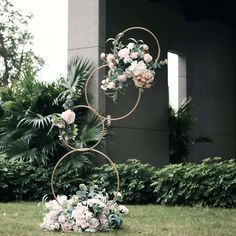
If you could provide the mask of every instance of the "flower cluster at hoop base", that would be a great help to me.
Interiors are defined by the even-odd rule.
[[[121,34],[116,39],[112,39],[114,46],[112,53],[107,54],[103,53],[100,56],[104,63],[108,65],[109,69],[107,76],[102,82],[101,88],[106,91],[106,94],[111,97],[112,97],[114,102],[116,101],[119,93],[124,93],[125,88],[126,88],[132,80],[134,84],[137,88],[142,89],[150,88],[153,84],[155,73],[155,69],[162,65],[166,64],[166,60],[159,63],[150,55],[149,50],[149,46],[141,40],[129,39],[131,42],[126,45],[119,41]]]
[[[108,199],[108,194],[100,191],[96,191],[95,188],[90,188],[89,191],[85,185],[81,184],[78,192],[69,199],[65,196],[58,196],[57,199],[60,204],[60,206],[55,199],[48,202],[44,202],[44,206],[45,212],[43,222],[40,226],[42,230],[57,231],[62,231],[67,232],[71,231],[78,232],[87,232],[110,231],[120,228],[122,222],[121,215],[128,214],[128,210],[125,206],[119,205],[113,201]]]

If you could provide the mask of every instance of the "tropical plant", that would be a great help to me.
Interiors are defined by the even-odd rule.
[[[192,99],[187,97],[183,102],[177,111],[170,106],[168,112],[168,116],[169,138],[169,162],[173,164],[180,163],[185,163],[192,147],[197,143],[204,142],[211,142],[211,138],[203,136],[193,137],[190,132],[193,128],[195,124],[196,120],[192,113]]]
[[[62,79],[60,84],[64,89],[57,98],[58,101],[63,101],[64,103],[63,105],[64,109],[73,109],[76,101],[77,103],[79,98],[80,100],[83,94],[84,88],[84,87],[88,74],[91,71],[92,67],[92,63],[87,59],[83,59],[79,57],[75,57],[70,59],[70,63],[68,63],[67,72],[67,77],[66,79]]]
[[[35,74],[28,68],[22,75],[19,80],[14,80],[11,88],[1,88],[0,95],[2,103],[1,105],[2,113],[0,120],[0,143],[1,151],[5,157],[14,160],[19,160],[30,161],[31,163],[46,164],[49,158],[54,156],[56,153],[60,153],[61,146],[57,137],[57,132],[52,132],[47,134],[51,124],[50,114],[54,112],[60,112],[61,108],[54,103],[54,99],[59,95],[62,89],[57,83],[48,84],[35,80]]]
[[[3,156],[8,159],[29,161],[34,165],[54,163],[67,151],[67,148],[59,138],[59,131],[56,127],[52,127],[52,122],[51,118],[54,113],[60,114],[64,110],[63,107],[67,107],[76,104],[83,104],[84,100],[82,91],[86,76],[89,72],[92,66],[90,61],[79,58],[73,58],[68,64],[68,77],[62,78],[58,81],[51,84],[40,82],[35,79],[35,72],[28,69],[24,72],[19,80],[14,80],[11,88],[0,88],[1,111],[0,114],[0,149]],[[86,147],[97,142],[101,134],[100,120],[91,116],[86,109],[75,110],[76,114],[76,123],[78,124],[79,134],[76,146]],[[81,161],[87,164],[91,163],[88,158],[89,153],[80,153],[78,152],[66,161],[71,164],[81,165]],[[81,89],[80,96],[75,92]]]
[[[6,86],[13,79],[18,79],[21,72],[27,67],[31,65],[32,69],[36,72],[41,69],[44,62],[40,57],[35,55],[30,46],[33,38],[31,33],[27,29],[28,22],[32,17],[32,15],[25,15],[19,10],[14,8],[13,4],[8,0],[1,0],[0,3],[0,85]]]

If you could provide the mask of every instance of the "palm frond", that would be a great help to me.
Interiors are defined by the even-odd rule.
[[[38,114],[31,112],[27,115],[27,117],[21,119],[17,125],[17,128],[21,126],[21,125],[25,125],[32,126],[34,128],[43,128],[43,129],[47,127],[51,126],[51,115],[43,116],[40,114]]]
[[[31,148],[30,145],[29,140],[27,139],[22,138],[17,140],[9,144],[7,155],[8,159],[13,160],[18,160],[29,161],[32,163],[43,164],[45,165],[47,161],[47,157],[44,153],[38,152],[40,151],[36,148]]]
[[[82,89],[86,80],[86,77],[90,71],[92,67],[92,64],[89,59],[85,59],[81,57],[74,57],[69,61],[67,69],[68,69],[67,80],[62,84],[66,89],[70,89],[73,87],[78,87]]]
[[[83,122],[83,126],[80,129],[80,134],[79,141],[80,147],[87,147],[94,144],[99,140],[102,134],[102,125],[100,119],[96,116],[92,116],[87,122]],[[107,133],[107,131],[105,128],[104,135],[105,133],[104,137]]]
[[[56,100],[56,101],[63,100],[70,98],[80,97],[84,88],[87,77],[87,76],[90,72],[92,67],[92,64],[90,60],[82,58],[83,57],[74,57],[68,62],[67,73],[67,78],[64,79],[61,83],[65,90],[61,93],[59,95]]]

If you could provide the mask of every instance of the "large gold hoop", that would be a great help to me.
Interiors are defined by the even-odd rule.
[[[90,149],[94,149],[102,140],[105,134],[105,127],[104,120],[103,120],[101,115],[93,108],[90,106],[82,105],[78,105],[73,108],[75,109],[82,108],[86,108],[90,110],[100,119],[102,127],[100,136],[98,141],[91,147],[88,148]],[[61,138],[65,145],[69,148],[73,150],[78,149],[78,148],[72,146],[65,140],[63,136],[61,136]]]
[[[111,118],[113,117],[110,118],[103,116],[96,111],[95,108],[93,108],[99,115],[101,117],[105,120],[109,120],[114,121],[120,120],[125,118],[132,114],[138,105],[140,101],[142,91],[140,90],[142,89],[138,89],[138,96],[134,106],[133,107],[128,113],[119,117],[115,117]],[[88,84],[90,80],[94,74],[95,73],[99,70],[108,66],[109,65],[105,65],[101,66],[92,71],[87,80],[85,86],[85,97],[87,105],[92,108],[92,107],[89,101],[88,96]]]
[[[62,156],[56,164],[53,170],[51,177],[51,190],[54,198],[60,206],[61,204],[58,200],[55,192],[54,185],[55,174],[58,167],[61,162],[67,157],[71,154],[76,152],[91,151],[97,153],[101,155],[107,160],[109,161],[109,162],[112,166],[115,172],[117,181],[116,187],[116,191],[114,195],[113,201],[115,201],[117,197],[118,191],[119,193],[120,184],[119,173],[114,162],[105,154],[102,152],[95,149],[89,148],[83,148],[79,149],[74,149]]]

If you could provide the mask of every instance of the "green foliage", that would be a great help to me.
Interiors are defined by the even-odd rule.
[[[32,15],[25,15],[19,10],[14,8],[13,4],[8,0],[1,0],[0,3],[0,85],[6,86],[10,81],[16,79],[18,80],[21,73],[26,67],[31,66],[31,69],[36,73],[40,70],[44,63],[42,59],[34,54],[30,46],[31,46],[33,37],[31,33],[27,30],[28,22],[32,17]]]
[[[123,199],[124,203],[139,204],[156,203],[170,206],[177,205],[199,206],[210,207],[227,207],[229,208],[236,207],[236,164],[234,160],[224,161],[218,158],[204,160],[201,164],[181,164],[169,165],[160,169],[155,168],[147,164],[143,164],[136,160],[129,160],[125,163],[116,165],[120,175],[120,189],[123,195]],[[49,198],[52,198],[50,183],[52,167],[34,167],[27,162],[12,161],[0,160],[0,201],[21,200],[40,200],[43,196],[47,194]],[[116,187],[116,178],[114,170],[111,165],[106,165],[91,170],[90,165],[81,165],[76,168],[72,168],[64,163],[57,169],[55,177],[55,188],[56,194],[61,194],[72,195],[77,192],[81,183],[85,183],[87,186],[96,185],[100,190],[105,189],[112,197]]]
[[[0,201],[25,200],[41,200],[44,195],[48,195],[48,197],[52,198],[51,190],[50,186],[50,182],[52,171],[51,167],[47,168],[43,167],[36,167],[32,166],[29,162],[11,161],[3,160],[0,159],[0,190],[1,194],[0,197]],[[56,173],[55,189],[57,193],[69,195],[74,194],[78,191],[79,184],[83,183],[87,181],[87,177],[91,172],[90,168],[85,168],[85,166],[81,166],[80,168],[73,169],[66,165],[66,166],[59,167]]]
[[[236,164],[234,160],[224,161],[218,158],[214,159],[207,159],[201,164],[188,164],[184,165],[180,164],[166,166],[162,169],[156,171],[156,180],[151,186],[155,187],[154,193],[156,194],[156,201],[158,204],[173,205],[207,206],[212,207],[236,207]]]
[[[64,111],[63,106],[65,107],[69,104],[83,104],[85,98],[82,96],[83,90],[78,94],[75,93],[84,87],[85,77],[89,72],[92,65],[89,61],[81,58],[73,58],[68,64],[68,78],[62,78],[58,81],[50,84],[41,82],[35,79],[35,74],[30,67],[25,70],[20,79],[14,81],[11,88],[0,87],[0,150],[2,155],[6,158],[12,160],[18,160],[29,161],[34,165],[41,165],[54,164],[60,157],[66,153],[68,149],[59,138],[59,131],[58,127],[53,127],[52,118],[56,113],[58,117]],[[101,134],[101,123],[99,119],[90,115],[87,109],[75,109],[76,117],[76,130],[71,130],[71,135],[79,134],[75,143],[71,144],[77,147],[87,147],[95,144],[98,140]],[[88,157],[91,154],[78,152],[66,161],[72,165],[80,165],[82,161],[86,166],[89,162]]]
[[[0,149],[2,154],[7,158],[13,160],[18,160],[29,161],[33,164],[47,164],[49,160],[58,158],[63,149],[63,148],[58,139],[58,131],[55,130],[49,134],[48,133],[51,126],[51,114],[55,112],[61,112],[62,110],[60,105],[55,104],[54,100],[62,91],[62,87],[56,83],[48,84],[35,80],[35,74],[28,68],[22,75],[21,80],[14,81],[11,88],[0,89],[1,107],[2,112],[0,116]]]
[[[170,163],[174,164],[181,163],[187,163],[187,158],[189,154],[191,149],[195,143],[206,142],[212,142],[208,137],[199,136],[201,137],[193,137],[190,132],[194,126],[196,119],[192,113],[192,102],[191,98],[186,98],[176,112],[170,105],[168,112],[168,116],[169,138],[169,149]]]
[[[84,90],[84,86],[88,75],[91,70],[92,66],[92,64],[90,60],[79,57],[73,57],[75,58],[71,58],[69,64],[68,62],[67,71],[67,77],[66,79],[62,79],[61,84],[64,89],[61,93],[57,98],[57,100],[62,101],[65,103],[63,105],[64,109],[73,109],[74,106],[79,104],[76,103],[78,99],[82,96]]]
[[[147,164],[143,164],[137,160],[131,159],[125,163],[116,165],[120,176],[120,188],[122,192],[123,198],[124,203],[126,204],[130,203],[135,204],[140,204],[151,203],[155,201],[155,198],[153,194],[154,189],[151,185],[155,178],[155,168]],[[96,169],[94,173],[91,178],[93,180],[93,184],[97,185],[101,188],[105,188],[111,196],[115,190],[116,192],[116,185],[117,181],[113,166],[108,165],[104,165],[101,167]]]

